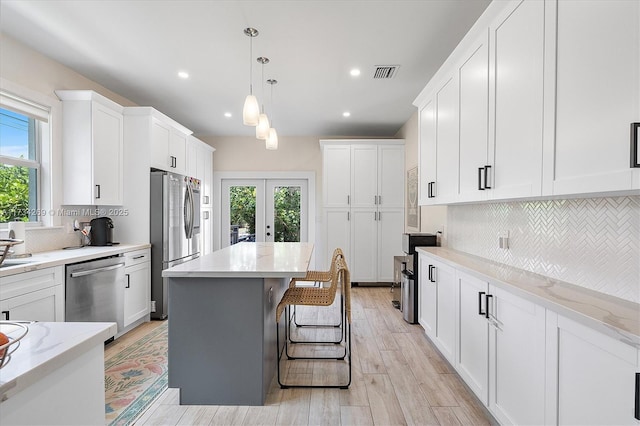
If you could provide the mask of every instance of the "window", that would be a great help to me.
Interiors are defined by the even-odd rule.
[[[4,92],[0,92],[0,223],[5,223],[11,221],[38,221],[40,208],[39,198],[41,173],[41,162],[40,158],[42,135],[48,133],[48,120],[49,112],[46,108]]]

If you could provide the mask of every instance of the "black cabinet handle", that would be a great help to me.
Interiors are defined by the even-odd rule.
[[[635,419],[640,420],[640,373],[636,373],[635,382]]]
[[[483,171],[486,169],[483,167],[479,167],[478,170],[478,190],[485,190],[485,189],[482,184],[482,179]],[[485,178],[486,180],[486,177]]]
[[[631,123],[631,167],[636,168],[640,167],[640,163],[638,160],[638,153],[639,153],[638,149],[640,129],[640,123]]]
[[[436,281],[436,279],[434,275],[434,271],[436,270],[436,267],[432,265],[429,265],[429,281],[435,283]]]
[[[96,189],[96,197],[94,198],[99,199],[101,195],[100,186],[101,185],[95,185]]]
[[[127,278],[127,283],[125,288],[128,288],[126,289],[130,288],[130,274],[125,274]]]
[[[489,308],[490,304],[490,300],[489,299],[493,297],[491,294],[486,294],[485,297],[485,305],[486,303],[485,310],[485,316],[488,320],[490,316],[490,312]]]
[[[478,314],[482,316],[486,316],[486,312],[483,312],[482,309],[482,303],[483,295],[485,295],[485,292],[479,292],[478,295]]]
[[[434,198],[436,197],[434,189],[435,185],[436,182],[434,181],[428,183],[428,198]]]
[[[4,310],[6,311],[2,311],[1,314],[4,315],[5,318],[4,319],[8,321],[9,320],[10,320],[9,310]]]
[[[489,165],[485,165],[484,170],[484,189],[491,189],[492,187],[488,185],[489,179],[489,171],[491,168],[491,166]]]

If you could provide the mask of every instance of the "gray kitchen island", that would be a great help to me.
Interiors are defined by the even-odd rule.
[[[312,243],[254,243],[244,242],[220,250],[186,263],[164,270],[162,276],[167,278],[169,292],[168,387],[180,389],[180,405],[263,405],[276,369],[277,355],[276,346],[275,309],[288,285],[290,278],[303,278],[308,269],[313,247]]]

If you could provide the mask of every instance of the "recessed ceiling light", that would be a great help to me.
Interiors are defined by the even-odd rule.
[[[233,115],[229,112],[225,112],[224,115],[226,118],[231,118],[232,116]]]
[[[189,78],[189,74],[185,71],[179,71],[178,73],[178,77],[182,79],[187,79]]]
[[[343,112],[343,117],[350,117],[351,113],[347,111]]]
[[[361,73],[362,72],[358,69],[355,68],[350,70],[350,75],[355,77],[360,75]]]

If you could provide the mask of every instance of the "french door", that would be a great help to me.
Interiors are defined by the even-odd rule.
[[[272,242],[293,242],[308,241],[308,181],[303,179],[222,179],[221,186],[221,248],[243,241]],[[229,234],[229,238],[224,237]]]

